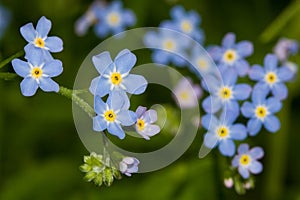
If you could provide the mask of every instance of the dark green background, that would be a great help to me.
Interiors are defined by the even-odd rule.
[[[300,199],[300,172],[299,145],[300,141],[299,120],[300,107],[299,82],[289,83],[290,93],[289,99],[285,100],[283,109],[279,115],[282,123],[282,129],[274,135],[262,132],[250,141],[252,145],[260,145],[264,147],[266,154],[263,160],[264,166],[264,172],[257,176],[256,189],[249,191],[245,196],[239,196],[232,190],[226,189],[222,184],[222,180],[224,168],[222,157],[212,154],[200,161],[197,156],[202,140],[203,131],[200,132],[193,144],[183,157],[165,169],[155,172],[144,174],[136,174],[130,178],[125,177],[120,181],[115,181],[112,186],[108,188],[104,187],[98,188],[89,183],[85,183],[82,179],[83,174],[77,168],[82,162],[82,156],[88,154],[80,140],[73,124],[71,102],[55,93],[46,93],[39,91],[34,97],[26,98],[21,95],[19,85],[20,79],[12,81],[0,81],[0,200],[47,199],[125,199],[206,199],[210,200],[219,199]],[[194,9],[198,11],[203,21],[201,25],[206,35],[206,44],[219,44],[224,34],[228,32],[236,32],[238,40],[251,40],[254,44],[254,55],[249,58],[250,64],[261,63],[266,53],[271,52],[274,45],[280,36],[289,37],[300,40],[300,1],[276,0],[191,0],[181,1],[171,0],[167,1],[157,0],[128,0],[123,3],[137,14],[137,22],[136,27],[157,26],[161,20],[169,19],[169,9],[176,4],[181,4],[187,9]],[[64,73],[54,80],[65,86],[72,87],[78,69],[85,56],[102,40],[96,37],[91,29],[85,37],[77,37],[74,32],[74,23],[87,9],[91,1],[77,0],[31,0],[27,1],[11,0],[1,0],[1,3],[12,11],[12,21],[6,33],[0,42],[0,59],[5,58],[22,49],[26,43],[19,32],[19,27],[29,22],[36,24],[37,20],[43,15],[50,19],[53,25],[50,35],[56,35],[62,38],[64,42],[64,51],[53,56],[63,61]],[[157,135],[155,140],[160,144],[169,142],[167,137]],[[285,15],[290,19],[277,17],[286,9],[292,9]],[[12,71],[11,65],[6,65],[1,71]],[[299,63],[300,57],[296,55],[293,60]],[[129,141],[128,146],[134,146],[138,145]],[[267,29],[265,37],[260,36]],[[275,21],[273,28],[268,27]],[[142,58],[138,63],[144,63]],[[293,16],[288,15],[293,12]]]

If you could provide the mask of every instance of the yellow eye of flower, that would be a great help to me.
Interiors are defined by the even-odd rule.
[[[224,138],[228,136],[229,135],[229,131],[227,127],[223,126],[222,126],[217,129],[217,133],[220,138]]]
[[[255,114],[257,118],[262,119],[263,119],[267,116],[268,112],[267,108],[264,106],[257,106],[256,111],[255,109]]]
[[[40,78],[41,77],[43,73],[42,69],[38,67],[34,67],[31,71],[31,76],[36,79]]]
[[[122,81],[122,77],[120,73],[119,72],[115,72],[111,74],[111,80],[112,84],[117,85],[119,85]]]
[[[175,49],[175,45],[174,41],[173,41],[169,39],[168,39],[164,41],[163,45],[164,49],[166,49],[170,51],[174,50]]]
[[[45,43],[43,39],[39,37],[37,38],[36,38],[34,42],[35,46],[42,48],[46,47],[45,46]]]
[[[105,112],[104,115],[105,120],[111,122],[115,121],[116,117],[116,115],[113,110],[109,110]]]
[[[186,91],[182,91],[180,94],[180,98],[183,100],[187,100],[189,96],[188,92]]]
[[[232,94],[232,92],[230,88],[228,87],[224,87],[222,88],[221,88],[219,92],[220,96],[223,100],[227,100],[231,98]]]
[[[201,58],[200,57],[197,61],[197,65],[199,69],[203,70],[207,70],[208,66],[207,61],[205,59]]]
[[[265,81],[269,84],[271,85],[275,83],[276,81],[277,83],[277,76],[274,72],[270,72],[266,74],[265,77]]]
[[[243,154],[240,158],[240,164],[243,165],[248,165],[251,161],[251,159],[249,155],[245,154]]]
[[[114,12],[111,12],[113,13],[109,14],[107,19],[109,24],[112,26],[114,26],[118,25],[120,21],[120,17],[118,13]]]
[[[235,61],[237,56],[235,51],[233,50],[228,50],[224,53],[223,58],[223,60],[228,63],[231,63]]]
[[[136,125],[139,131],[140,131],[144,130],[145,126],[145,123],[143,119],[138,119]]]
[[[181,22],[181,28],[184,32],[189,33],[192,31],[192,26],[190,22],[186,20],[185,20]]]

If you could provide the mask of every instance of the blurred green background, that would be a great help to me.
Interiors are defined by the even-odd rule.
[[[82,156],[89,154],[81,142],[74,126],[72,116],[72,105],[70,101],[54,93],[46,93],[39,91],[34,97],[26,98],[21,95],[19,85],[20,79],[12,81],[0,81],[0,200],[66,199],[71,200],[88,199],[186,199],[206,199],[210,200],[219,199],[296,199],[300,200],[300,161],[299,156],[300,130],[299,126],[300,116],[300,109],[299,80],[289,83],[290,96],[284,103],[284,107],[279,116],[283,125],[280,131],[274,135],[262,131],[258,136],[251,140],[251,144],[264,146],[266,154],[263,160],[264,172],[257,176],[256,188],[241,196],[223,186],[224,161],[217,152],[201,160],[197,156],[202,140],[203,131],[200,131],[193,144],[181,158],[171,165],[159,171],[143,174],[136,174],[130,178],[125,177],[120,181],[115,181],[111,187],[104,187],[98,188],[93,185],[82,180],[83,175],[77,167],[82,164]],[[235,32],[238,40],[251,40],[254,44],[254,55],[249,58],[250,64],[261,63],[265,54],[271,51],[278,38],[282,36],[300,40],[300,1],[278,0],[188,0],[184,1],[170,0],[145,0],[133,1],[125,0],[125,7],[132,9],[138,17],[136,27],[157,26],[162,20],[169,19],[169,9],[176,4],[181,4],[187,9],[194,9],[199,12],[203,20],[201,25],[206,35],[206,44],[219,44],[224,34],[228,32]],[[84,0],[30,0],[26,1],[12,0],[1,0],[0,4],[9,9],[12,14],[12,20],[4,36],[0,42],[0,56],[1,60],[15,53],[23,48],[26,43],[19,32],[19,27],[29,22],[36,24],[37,20],[43,15],[50,19],[53,24],[50,35],[56,35],[62,38],[64,42],[64,51],[53,56],[63,61],[64,73],[59,77],[55,79],[60,84],[71,88],[75,79],[77,71],[86,55],[103,40],[96,37],[91,29],[85,37],[78,37],[74,32],[74,23],[85,12],[92,1]],[[167,143],[168,139],[162,136],[156,136],[159,144]],[[300,64],[300,56],[293,56],[293,61]],[[12,71],[12,66],[5,66],[1,71]],[[128,146],[137,144],[129,143]]]

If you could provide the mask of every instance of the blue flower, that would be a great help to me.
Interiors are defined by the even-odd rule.
[[[252,174],[256,174],[260,173],[263,169],[263,165],[259,162],[257,160],[262,158],[264,156],[264,152],[262,148],[260,147],[255,147],[249,150],[249,145],[247,144],[241,144],[238,148],[238,155],[235,156],[232,161],[232,165],[234,168],[238,168],[238,171],[243,178],[245,179],[249,178],[251,172]]]
[[[182,67],[187,64],[186,63],[186,61],[180,56],[186,57],[186,50],[189,46],[189,39],[186,37],[181,33],[168,29],[160,29],[160,31],[158,32],[149,31],[144,37],[144,42],[147,47],[155,49],[152,54],[152,60],[156,63],[167,65],[167,64],[172,63],[178,67]]]
[[[244,59],[247,57],[253,54],[253,46],[251,42],[247,41],[243,41],[236,43],[235,44],[236,37],[234,33],[229,33],[224,36],[224,37],[222,41],[222,45],[221,47],[217,46],[214,46],[208,49],[208,50],[212,57],[217,63],[218,66],[221,71],[222,72],[229,68],[234,68],[237,72],[239,76],[244,76],[248,73],[249,67],[249,63]]]
[[[203,109],[208,113],[215,113],[219,111],[223,106],[229,111],[237,113],[239,112],[239,106],[237,100],[243,100],[247,99],[250,95],[251,91],[251,87],[247,84],[236,84],[237,79],[237,75],[234,70],[229,69],[222,74],[222,80],[208,76],[207,75],[206,81],[209,81],[209,83],[203,83],[205,84],[209,84],[209,90],[208,90],[207,85],[203,87],[211,93],[210,96],[205,99],[202,104]]]
[[[21,33],[24,38],[28,43],[25,47],[24,49],[26,53],[26,57],[28,55],[27,54],[37,50],[42,51],[45,57],[45,59],[52,59],[52,55],[48,52],[58,52],[62,51],[63,47],[63,43],[61,39],[58,37],[54,36],[48,37],[48,34],[51,28],[51,21],[46,18],[44,16],[39,19],[35,30],[32,23],[29,23],[21,27],[20,30]]]
[[[288,94],[288,90],[284,83],[293,79],[294,73],[289,67],[284,66],[278,67],[278,59],[275,55],[269,54],[265,56],[264,61],[264,67],[262,67],[258,65],[254,65],[251,69],[249,73],[249,77],[253,80],[258,81],[258,82],[255,86],[256,88],[260,88],[264,90],[268,93],[271,91],[275,98],[279,99],[280,100],[286,99]]]
[[[137,173],[138,171],[139,160],[133,157],[124,157],[120,163],[119,164],[119,168],[121,173],[127,175],[127,176],[131,176],[132,173]]]
[[[118,137],[121,139],[124,139],[125,135],[124,131],[122,130],[121,126],[129,126],[133,125],[136,121],[136,114],[132,111],[128,110],[130,105],[127,102],[127,100],[120,92],[114,91],[109,96],[106,103],[104,103],[100,96],[96,95],[94,103],[94,109],[97,115],[93,119],[93,129],[96,131],[102,131],[106,129],[109,133]]]
[[[142,136],[144,139],[149,140],[151,136],[153,136],[160,132],[160,127],[156,125],[153,125],[153,123],[157,121],[157,113],[156,111],[152,109],[148,110],[147,109],[146,107],[139,106],[136,111],[137,120],[135,126],[135,128],[138,134]]]
[[[242,105],[241,109],[242,113],[245,117],[250,118],[247,124],[247,128],[250,135],[253,136],[257,134],[261,129],[263,124],[268,131],[269,131],[273,133],[279,130],[280,126],[280,122],[279,120],[274,114],[278,112],[282,107],[282,103],[277,99],[273,97],[266,98],[266,94],[264,90],[257,89],[257,88],[253,90],[252,95],[252,103],[250,102],[246,102]]]
[[[1,39],[9,23],[10,23],[11,15],[9,11],[0,5],[0,39]]]
[[[194,39],[202,44],[204,41],[204,35],[203,31],[199,28],[201,22],[201,18],[198,13],[193,10],[186,12],[182,6],[176,6],[171,9],[171,13],[172,21],[170,20],[163,21],[159,27],[171,29],[178,31],[179,31],[188,35]]]
[[[105,7],[101,9],[100,9],[95,13],[98,20],[98,22],[95,26],[95,33],[101,38],[106,36],[111,32],[114,34],[120,33],[126,29],[126,27],[132,26],[136,23],[136,18],[134,14],[131,10],[127,9],[123,9],[123,6],[121,1],[113,1]]]
[[[118,53],[113,62],[110,56],[110,53],[106,51],[98,55],[93,56],[92,60],[97,70],[100,74],[100,76],[92,80],[90,87],[90,90],[92,94],[102,97],[108,94],[112,91],[123,91],[127,92],[131,94],[140,94],[144,92],[147,86],[147,82],[144,77],[140,75],[130,74],[129,73],[132,68],[135,64],[137,59],[136,56],[127,49],[125,49]]]
[[[298,53],[299,48],[299,44],[298,41],[285,38],[281,38],[276,45],[273,50],[275,55],[276,55],[281,62],[284,62],[288,60],[289,56],[294,55],[297,53]]]
[[[45,92],[59,92],[59,85],[50,78],[55,77],[61,74],[63,70],[61,61],[57,60],[52,60],[48,61],[44,60],[42,53],[43,52],[35,51],[27,55],[27,62],[17,59],[12,60],[12,65],[16,73],[20,76],[24,78],[20,85],[21,87],[21,91],[24,96],[33,96],[36,92],[39,86]]]
[[[222,155],[227,156],[233,156],[235,152],[235,144],[233,140],[243,140],[247,137],[247,133],[246,128],[243,124],[236,123],[238,124],[233,124],[237,117],[236,113],[226,112],[226,116],[225,114],[221,115],[220,119],[217,119],[214,115],[208,114],[202,117],[202,124],[204,128],[208,130],[208,131],[204,136],[204,144],[209,148],[213,148],[218,145],[220,151]]]

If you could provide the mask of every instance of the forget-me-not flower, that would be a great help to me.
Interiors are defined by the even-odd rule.
[[[238,168],[238,171],[243,178],[246,179],[250,177],[250,173],[255,174],[256,174],[260,173],[263,169],[263,165],[258,161],[257,160],[262,158],[264,156],[264,152],[262,148],[260,147],[255,147],[251,149],[249,149],[249,145],[247,144],[241,144],[238,148],[238,155],[235,156],[232,161],[232,165],[234,168]]]
[[[288,94],[288,90],[285,84],[283,83],[293,79],[294,73],[289,67],[283,66],[278,67],[278,59],[275,55],[271,54],[269,54],[265,56],[264,61],[264,67],[262,67],[258,65],[254,65],[251,69],[249,73],[249,77],[253,80],[258,81],[258,83],[254,86],[256,87],[266,91],[268,93],[271,91],[275,98],[279,99],[280,100],[286,99]]]
[[[178,31],[179,31],[188,35],[194,39],[198,42],[202,44],[204,41],[204,35],[203,31],[199,28],[201,22],[201,18],[197,12],[193,10],[186,12],[182,6],[176,6],[171,9],[170,13],[171,13],[172,20],[168,20],[164,21],[160,24],[160,27],[165,28],[172,29]]]
[[[140,94],[144,92],[147,86],[147,82],[145,78],[141,75],[129,74],[130,70],[132,69],[135,64],[137,59],[136,56],[127,49],[120,51],[113,62],[110,56],[110,53],[106,51],[101,53],[102,54],[97,55],[92,58],[94,64],[97,70],[100,74],[100,76],[93,79],[90,88],[91,93],[95,95],[102,97],[108,94],[112,91],[123,91],[127,92],[131,94]]]
[[[106,103],[96,94],[94,104],[94,109],[97,115],[93,119],[93,129],[96,131],[102,131],[106,129],[109,133],[118,137],[124,140],[125,134],[121,126],[129,126],[133,125],[136,121],[136,114],[132,111],[128,110],[130,105],[127,103],[127,99],[118,91],[113,91],[109,96]]]
[[[282,103],[277,99],[273,97],[266,98],[267,95],[264,90],[259,89],[255,88],[252,93],[252,102],[244,102],[241,108],[242,113],[245,117],[250,118],[248,122],[247,123],[247,129],[250,135],[253,136],[257,134],[261,129],[263,124],[268,131],[269,131],[273,133],[279,130],[280,126],[280,122],[279,120],[274,114],[278,112],[282,107]]]
[[[5,8],[0,5],[0,39],[1,39],[10,21],[11,15],[9,11]]]
[[[226,112],[226,114],[223,113],[220,118],[221,119],[217,119],[215,115],[208,114],[202,117],[202,124],[205,129],[207,129],[207,133],[204,136],[204,144],[209,148],[213,148],[218,145],[219,150],[223,156],[233,156],[235,152],[235,145],[234,140],[242,140],[246,138],[247,136],[247,132],[246,127],[242,124],[238,123],[234,124],[234,120],[235,121],[237,117],[236,113]]]
[[[273,50],[274,53],[278,58],[281,62],[284,62],[288,60],[289,56],[294,55],[297,53],[298,53],[299,48],[299,44],[298,41],[290,39],[285,38],[281,38],[276,45]]]
[[[160,128],[158,125],[152,124],[157,121],[157,113],[156,111],[152,109],[149,110],[148,111],[146,107],[139,106],[136,111],[137,120],[135,126],[136,132],[144,138],[144,139],[149,140],[151,136],[153,136],[159,133],[160,132]]]
[[[39,86],[45,92],[59,92],[59,85],[50,78],[55,77],[61,74],[63,70],[62,66],[62,62],[59,60],[50,60],[48,61],[43,58],[42,52],[38,51],[35,51],[27,55],[27,62],[17,59],[12,60],[12,65],[16,73],[20,76],[24,78],[20,85],[22,94],[25,96],[33,96],[36,92]]]
[[[236,70],[239,76],[244,76],[248,73],[249,67],[249,63],[244,59],[249,56],[253,53],[253,46],[251,42],[247,41],[241,41],[237,43],[236,42],[236,37],[234,33],[229,33],[224,36],[224,37],[222,41],[222,45],[221,47],[217,46],[213,46],[208,49],[209,52],[212,57],[217,63],[216,63],[219,68],[222,72],[229,68],[232,68]]]
[[[140,163],[138,159],[133,157],[124,157],[120,163],[119,164],[119,168],[121,173],[127,175],[127,176],[131,176],[132,173],[137,173],[138,171],[138,167],[139,163]]]
[[[37,24],[36,29],[34,28],[32,23],[29,23],[21,27],[20,30],[21,33],[24,38],[28,43],[24,48],[25,52],[26,52],[26,56],[30,53],[37,50],[43,52],[45,59],[52,59],[52,55],[48,52],[58,52],[62,51],[63,47],[63,43],[61,39],[57,36],[53,36],[49,37],[48,34],[51,28],[51,21],[46,18],[46,17],[42,16],[39,20]]]

